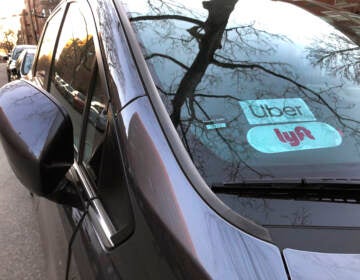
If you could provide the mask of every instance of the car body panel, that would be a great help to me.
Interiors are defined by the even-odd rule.
[[[81,241],[85,244],[85,249],[79,251],[79,256],[85,254],[94,262],[91,268],[95,274],[105,279],[117,276],[121,278],[138,279],[170,279],[176,275],[182,279],[188,279],[190,274],[196,279],[222,279],[226,278],[251,279],[265,278],[270,279],[286,279],[286,274],[279,250],[273,245],[260,240],[238,230],[216,215],[201,199],[189,184],[180,169],[175,173],[179,175],[170,179],[169,172],[177,166],[176,158],[169,156],[167,142],[163,137],[159,126],[153,121],[155,117],[146,96],[131,103],[122,111],[118,121],[118,127],[123,129],[120,134],[128,137],[121,138],[130,173],[132,205],[135,210],[136,229],[134,234],[123,244],[107,253],[102,246],[90,220],[86,219],[82,227]],[[65,211],[67,219],[74,227],[80,218],[81,214],[78,209],[70,208]],[[134,270],[131,262],[141,266],[142,270]],[[160,153],[154,148],[160,144],[164,148]],[[195,209],[189,205],[197,205]],[[223,267],[227,268],[224,275]],[[158,260],[155,263],[148,260]],[[141,157],[136,156],[140,151]],[[152,147],[147,151],[146,147]],[[178,205],[175,209],[172,205]],[[82,246],[78,244],[77,248]]]
[[[121,114],[123,118],[127,137],[127,146],[129,165],[134,182],[138,189],[139,195],[146,199],[146,203],[165,225],[169,234],[174,235],[181,245],[189,250],[191,255],[196,256],[197,260],[209,274],[211,279],[256,279],[260,278],[275,279],[287,279],[280,252],[276,246],[251,236],[236,228],[217,215],[202,199],[190,184],[177,162],[170,149],[153,112],[150,102],[144,97],[133,102],[124,109]],[[163,147],[158,150],[154,147]]]
[[[48,279],[57,280],[64,280],[66,269],[66,263],[68,244],[68,240],[70,237],[69,226],[63,220],[64,215],[62,206],[46,199],[39,197],[34,197],[37,207],[37,215],[39,219],[40,233],[45,256],[46,258],[46,270]],[[77,264],[81,265],[81,267],[87,267],[77,259],[72,260],[70,270],[70,279],[81,279],[79,273]],[[92,279],[90,278],[86,278],[86,273],[84,279]],[[69,232],[69,235],[65,234]],[[77,251],[81,251],[76,248]]]
[[[287,263],[291,279],[296,280],[300,280],[313,279],[315,275],[317,279],[343,279],[354,280],[359,278],[360,272],[360,254],[337,254],[313,252],[309,252],[290,249],[286,249],[284,252],[284,256]]]

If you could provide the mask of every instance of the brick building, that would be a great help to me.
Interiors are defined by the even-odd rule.
[[[47,18],[51,12],[61,0],[24,0],[25,9],[22,12],[22,16],[20,17],[21,29],[18,35],[18,43],[25,44],[37,44],[41,34],[43,28]]]
[[[350,37],[355,38],[359,37],[360,34],[360,0],[273,0],[291,3],[299,6],[317,15],[321,16],[325,20],[332,24],[345,33]],[[21,29],[18,35],[18,43],[27,44],[37,44],[47,17],[61,0],[24,0],[25,8],[20,19],[21,25]],[[353,15],[359,15],[358,17]]]
[[[299,6],[305,9],[310,12],[319,16],[347,35],[349,37],[358,44],[360,44],[360,0],[273,0],[275,1],[279,1],[291,3],[295,5]]]
[[[334,9],[339,10],[344,12],[348,12],[358,14],[360,14],[360,1],[358,0],[273,0],[275,1],[279,1],[291,3],[297,5],[313,12],[316,14],[321,15],[321,13],[327,10],[332,10]]]

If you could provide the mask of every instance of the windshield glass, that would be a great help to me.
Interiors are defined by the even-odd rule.
[[[209,184],[216,182],[233,182],[246,179],[286,177],[299,178],[317,177],[322,178],[357,178],[360,160],[359,139],[360,109],[359,66],[360,50],[358,45],[360,39],[351,26],[358,26],[360,18],[353,14],[320,14],[313,4],[307,3],[307,10],[285,1],[257,0],[216,0],[208,1],[138,0],[128,2],[125,6],[162,99],[183,142],[199,171]]]

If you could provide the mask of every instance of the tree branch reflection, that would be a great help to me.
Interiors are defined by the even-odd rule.
[[[217,154],[228,154],[228,180],[249,176],[246,170],[258,177],[274,176],[265,166],[257,167],[249,162],[254,160],[255,153],[247,141],[246,134],[248,125],[239,106],[239,102],[251,99],[272,99],[300,97],[313,105],[311,108],[315,116],[321,116],[321,120],[336,124],[337,129],[358,135],[360,120],[346,113],[352,105],[343,103],[343,96],[339,93],[347,88],[346,82],[338,79],[329,81],[328,77],[323,79],[319,69],[330,70],[345,79],[360,79],[357,68],[359,47],[345,37],[329,39],[313,43],[310,49],[302,46],[301,52],[303,65],[298,65],[286,57],[287,53],[300,48],[290,38],[279,33],[273,34],[253,22],[245,22],[239,25],[232,17],[235,7],[241,10],[241,0],[210,0],[203,2],[203,10],[192,11],[182,5],[178,6],[171,1],[159,0],[147,0],[149,11],[146,15],[133,15],[130,20],[137,30],[144,33],[145,38],[157,38],[142,45],[145,53],[145,58],[151,67],[161,68],[156,85],[168,109],[172,121],[181,136],[185,146],[199,169],[210,161],[211,153],[200,156],[201,145],[207,146],[208,150],[217,150]],[[227,130],[215,129],[207,132],[205,123],[216,119],[216,104],[225,107]],[[198,143],[192,137],[202,138],[203,143]],[[332,44],[336,39],[338,44]]]

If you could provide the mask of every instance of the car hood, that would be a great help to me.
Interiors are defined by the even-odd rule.
[[[283,252],[284,257],[292,280],[306,280],[315,279],[319,280],[324,279],[329,280],[333,279],[336,280],[347,279],[345,280],[359,279],[360,275],[360,254],[346,254],[328,253],[310,252],[291,249],[285,249]]]

